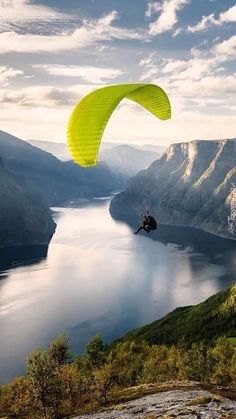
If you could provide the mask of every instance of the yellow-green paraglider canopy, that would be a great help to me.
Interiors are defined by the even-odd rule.
[[[158,86],[151,84],[122,84],[110,86],[98,89],[85,96],[75,107],[70,117],[68,125],[68,146],[71,154],[75,162],[84,167],[96,165],[101,140],[104,130],[111,115],[122,99],[127,98],[141,105],[161,120],[165,120],[171,118],[171,109],[168,97],[164,91]]]

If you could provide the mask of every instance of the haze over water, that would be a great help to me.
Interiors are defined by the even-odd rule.
[[[81,353],[88,340],[99,331],[107,343],[132,329],[157,319],[178,306],[195,304],[235,282],[235,261],[236,243],[220,239],[195,230],[178,228],[160,227],[153,240],[145,236],[135,236],[131,228],[125,223],[115,221],[109,214],[109,199],[98,199],[76,207],[56,208],[55,219],[57,223],[57,229],[49,247],[47,258],[29,265],[23,265],[4,271],[0,277],[0,382],[5,382],[16,375],[24,372],[25,355],[37,347],[45,347],[50,339],[63,332],[70,336],[73,350]]]

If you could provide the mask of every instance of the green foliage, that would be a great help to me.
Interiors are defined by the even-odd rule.
[[[234,348],[228,340],[223,338],[219,338],[217,342],[215,347],[211,350],[211,355],[214,361],[214,366],[212,380],[217,384],[225,385],[226,386],[233,381],[233,369],[234,357],[233,359],[234,352]]]
[[[236,347],[236,337],[229,337],[228,339],[232,346]]]
[[[30,417],[30,413],[32,404],[32,389],[29,380],[25,377],[15,378],[8,386],[3,387],[1,394],[0,403],[0,412],[4,412],[6,414],[10,416],[23,418]]]
[[[49,354],[54,362],[59,366],[63,365],[69,362],[71,358],[70,352],[69,349],[69,342],[68,338],[64,335],[60,336],[59,336],[53,340],[50,344],[49,349]]]
[[[44,418],[57,414],[61,398],[61,382],[59,379],[58,366],[54,359],[51,356],[49,351],[44,351],[39,349],[32,352],[28,358],[27,373],[30,384],[31,384],[32,392],[34,398],[35,406],[38,406],[42,413]]]
[[[107,347],[103,342],[102,337],[98,334],[92,338],[89,342],[86,347],[86,354],[89,361],[92,365],[96,367],[100,367],[104,364],[105,360],[105,355]]]
[[[113,368],[113,379],[116,385],[123,387],[127,387],[135,385],[141,381],[141,377],[143,368],[143,364],[146,357],[150,348],[145,342],[138,343],[134,342],[125,342],[120,344],[113,349],[109,355],[109,359],[112,364]]]
[[[134,330],[118,341],[142,341],[144,340],[151,344],[158,344],[175,345],[183,339],[190,346],[195,342],[204,342],[209,344],[217,338],[222,336],[231,337],[235,335],[236,325],[236,284],[234,286],[211,297],[202,303],[195,306],[181,307],[174,310],[163,318],[145,326]]]
[[[98,400],[100,400],[102,404],[103,403],[107,403],[108,399],[108,393],[111,388],[112,388],[113,384],[113,379],[112,381],[113,373],[112,364],[106,363],[108,364],[104,364],[101,368],[95,370],[93,375],[94,379],[94,383],[95,389],[97,392]]]

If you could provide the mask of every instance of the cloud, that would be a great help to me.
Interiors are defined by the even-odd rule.
[[[147,9],[145,13],[145,17],[149,18],[155,13],[161,10],[162,8],[160,3],[158,2],[153,2],[149,1],[147,4]]]
[[[74,50],[89,47],[101,41],[110,41],[115,39],[124,40],[129,40],[136,39],[140,40],[146,38],[146,34],[143,32],[121,27],[115,26],[114,27],[113,22],[118,19],[118,14],[115,10],[96,20],[83,20],[82,25],[71,33],[65,33],[58,35],[19,34],[13,31],[4,32],[0,34],[0,53],[16,52],[35,53],[45,52],[56,53],[64,51]]]
[[[72,106],[82,97],[86,94],[96,89],[103,85],[97,85],[89,84],[81,85],[77,84],[69,87],[61,88],[53,86],[47,85],[49,86],[34,86],[26,87],[18,89],[0,89],[0,103],[6,107],[13,104],[19,107],[24,108],[38,107],[49,108],[56,108]]]
[[[38,107],[42,106],[47,107],[53,107],[68,104],[71,93],[68,97],[68,94],[65,90],[49,86],[39,86],[35,87],[30,87],[19,89],[3,90],[5,89],[0,90],[0,102],[4,105],[15,104],[21,107]]]
[[[107,82],[108,80],[112,80],[124,74],[120,69],[110,68],[106,68],[91,66],[79,66],[71,65],[67,66],[63,65],[57,65],[39,64],[37,65],[33,65],[34,68],[39,69],[44,71],[48,74],[66,77],[75,77],[80,79],[86,82],[97,84],[101,84]]]
[[[218,43],[209,50],[205,44],[205,50],[192,49],[189,57],[184,59],[174,58],[159,58],[157,54],[149,55],[141,60],[140,67],[144,70],[140,80],[146,80],[161,86],[170,96],[173,109],[173,118],[175,122],[170,122],[171,132],[174,126],[176,135],[180,130],[182,120],[183,137],[188,132],[192,140],[196,134],[200,138],[205,131],[204,137],[213,138],[231,136],[235,136],[233,123],[236,88],[236,80],[235,75],[228,65],[235,56],[236,54],[236,35],[230,38]],[[192,121],[192,134],[191,134],[189,121]],[[227,64],[225,68],[223,67],[224,63]],[[225,121],[225,132],[223,125]],[[213,135],[209,135],[211,130]]]
[[[148,3],[148,8],[145,15],[151,16],[155,10],[161,13],[156,20],[149,25],[149,34],[154,36],[172,30],[177,22],[178,22],[177,13],[179,11],[187,4],[189,3],[189,0],[165,0],[161,3]]]
[[[203,16],[200,22],[192,26],[188,26],[187,31],[192,33],[202,31],[207,29],[212,26],[221,26],[225,23],[236,22],[236,5],[234,5],[227,10],[223,12],[221,12],[217,19],[215,16],[215,12],[207,16]]]
[[[48,20],[63,19],[68,16],[56,10],[46,6],[42,5],[33,4],[31,0],[6,0],[0,3],[1,15],[1,22],[10,23],[17,22],[41,20]]]
[[[236,35],[234,35],[234,36],[215,45],[214,50],[215,53],[219,60],[223,61],[231,59],[235,57],[236,55]]]
[[[9,79],[14,78],[20,75],[22,75],[24,74],[22,70],[20,70],[5,66],[0,66],[0,81],[2,86],[7,86],[9,83]]]
[[[203,79],[209,76],[213,76],[217,73],[224,71],[222,64],[231,60],[236,56],[236,36],[233,36],[223,41],[218,43],[209,50],[201,50],[194,48],[191,49],[189,58],[184,59],[166,58],[161,59],[156,56],[156,54],[150,54],[142,59],[139,64],[145,68],[145,72],[141,75],[141,80],[146,80],[152,77],[168,78],[169,83],[179,80],[186,82],[187,80],[194,81]]]

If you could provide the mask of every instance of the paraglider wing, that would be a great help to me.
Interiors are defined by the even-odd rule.
[[[104,130],[111,115],[122,99],[127,98],[141,105],[153,114],[160,119],[165,120],[171,118],[171,109],[169,100],[165,92],[158,86],[150,84],[120,84],[97,89],[83,98],[75,107],[69,119],[67,136],[68,140],[68,146],[71,154],[75,162],[84,167],[96,165],[101,140]]]

